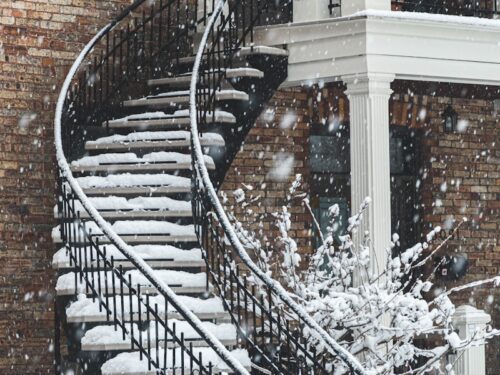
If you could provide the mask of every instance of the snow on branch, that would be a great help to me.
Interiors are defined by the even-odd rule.
[[[422,268],[449,242],[453,235],[467,220],[461,221],[452,233],[440,243],[434,243],[442,228],[436,226],[425,237],[425,241],[402,251],[395,251],[400,236],[394,234],[385,269],[375,275],[370,267],[369,233],[359,245],[352,241],[353,234],[361,225],[364,213],[369,209],[370,199],[365,199],[358,212],[349,219],[346,232],[338,236],[339,207],[333,204],[328,210],[329,224],[325,233],[321,232],[320,224],[314,215],[307,194],[300,191],[301,179],[300,174],[293,182],[279,211],[268,215],[267,220],[274,221],[278,236],[264,232],[262,223],[258,225],[259,230],[253,232],[237,220],[237,213],[230,216],[239,236],[252,245],[251,249],[258,265],[268,274],[286,286],[290,296],[334,339],[347,351],[358,358],[366,374],[424,374],[432,371],[436,374],[453,375],[452,365],[442,365],[450,352],[458,356],[471,347],[500,334],[489,326],[475,333],[472,338],[462,339],[457,335],[452,318],[455,312],[455,306],[449,298],[452,293],[491,284],[495,287],[500,286],[500,277],[476,281],[447,291],[433,286],[432,276],[422,274]],[[301,256],[292,233],[293,218],[290,212],[294,200],[300,201],[311,216],[314,231],[318,234],[318,245],[309,258]],[[335,370],[335,374],[348,374],[349,370],[342,361],[329,355],[320,342],[311,337],[317,349]],[[239,207],[249,210],[250,204],[243,190],[237,190],[234,195],[234,206],[226,207],[229,212]],[[422,339],[432,336],[433,347],[421,347]],[[255,215],[255,221],[266,219]],[[292,319],[294,314],[284,314]]]

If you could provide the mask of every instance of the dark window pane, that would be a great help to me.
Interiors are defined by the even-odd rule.
[[[405,168],[404,161],[403,142],[401,138],[397,137],[390,137],[390,169],[391,173],[396,173],[400,174],[404,172]]]
[[[346,137],[334,135],[330,136],[312,135],[310,138],[310,166],[312,172],[335,173],[348,173],[350,169],[349,143]]]
[[[339,236],[344,235],[347,227],[347,222],[349,213],[348,208],[347,200],[343,198],[329,197],[319,197],[319,206],[315,210],[315,215],[318,221],[323,235],[326,236],[328,232],[327,228],[330,226],[329,208],[335,204],[339,205],[339,215],[334,222],[333,229],[334,240],[338,243],[340,243]],[[317,238],[318,244],[319,246],[319,238]]]

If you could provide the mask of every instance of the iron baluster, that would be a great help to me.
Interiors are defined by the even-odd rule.
[[[130,318],[130,334],[132,342],[132,350],[134,350],[135,343],[134,338],[135,337],[134,332],[134,316],[133,301],[133,297],[134,291],[132,287],[132,282],[131,275],[132,274],[128,273],[128,282],[127,287],[129,302],[130,314],[129,312]],[[141,314],[140,303],[138,306],[138,322],[141,318]],[[142,356],[141,354],[141,358],[142,360]]]
[[[103,273],[104,271],[104,275],[105,291],[106,289],[105,296],[106,315],[106,319],[109,323],[110,318],[109,303],[109,296],[108,271],[108,267],[106,253],[106,246],[104,246],[103,249],[103,261],[104,265],[103,266],[104,268]],[[112,274],[111,277],[113,276]]]
[[[151,358],[151,328],[150,307],[150,296],[149,293],[146,297],[146,305],[147,315],[146,319],[147,331],[147,338],[146,336],[147,342],[147,350],[148,358]],[[148,361],[148,370],[151,371],[151,361]]]
[[[126,339],[125,328],[125,321],[126,323],[125,314],[125,309],[124,304],[125,306],[124,295],[124,280],[123,267],[120,263],[119,269],[120,281],[120,299],[121,317],[123,325],[122,326],[122,339],[124,340]],[[130,324],[132,324],[133,315],[133,311],[130,305],[129,316]],[[132,344],[132,350],[133,348],[133,342]]]

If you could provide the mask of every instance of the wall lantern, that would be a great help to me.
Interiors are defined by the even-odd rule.
[[[455,131],[457,126],[458,118],[458,114],[453,108],[450,103],[444,111],[442,115],[442,116],[444,123],[444,132],[449,133],[451,133]]]
[[[447,256],[439,257],[435,258],[434,261],[437,266],[435,270],[437,277],[443,280],[453,281],[458,280],[462,278],[466,275],[468,269],[469,263],[467,258],[463,256],[459,255],[445,255]]]

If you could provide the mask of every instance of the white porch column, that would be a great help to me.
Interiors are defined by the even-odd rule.
[[[469,338],[473,336],[476,330],[484,330],[491,319],[490,315],[469,305],[462,305],[456,309],[453,319],[454,326],[459,330],[459,335],[461,339]],[[458,359],[454,367],[455,373],[462,375],[486,375],[485,362],[485,344],[473,347],[466,350]],[[456,358],[450,358],[453,362]]]
[[[391,10],[391,0],[342,0],[342,8],[341,12],[342,16],[347,16],[357,12],[369,9],[380,10],[387,10],[387,11]]]
[[[329,4],[328,0],[293,0],[293,22],[300,22],[315,21],[323,19],[326,19],[330,17],[330,13],[328,5]],[[340,14],[335,14],[335,12],[333,16],[340,16]],[[338,1],[340,0],[333,0]]]
[[[378,274],[385,268],[386,250],[390,246],[391,234],[390,174],[389,127],[389,99],[392,92],[390,85],[394,79],[394,75],[370,73],[359,75],[342,77],[347,86],[346,93],[349,99],[350,125],[351,187],[351,215],[355,214],[366,197],[370,197],[372,202],[354,239],[358,245],[363,238],[365,231],[369,230],[372,265],[371,269],[373,273]]]

